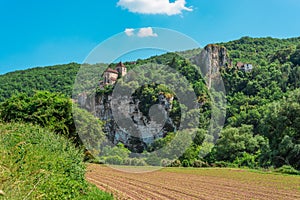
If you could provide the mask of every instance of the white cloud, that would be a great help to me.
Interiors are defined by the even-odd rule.
[[[170,0],[119,0],[117,4],[119,6],[125,9],[127,9],[131,12],[135,13],[148,14],[159,14],[174,15],[181,14],[183,10],[187,11],[191,11],[194,10],[190,7],[186,7],[186,0],[176,0],[173,2],[168,1]]]
[[[140,28],[137,34],[137,36],[142,38],[145,37],[156,37],[159,35],[156,33],[154,33],[153,29],[150,27],[143,27],[145,28]],[[136,30],[131,28],[126,28],[124,32],[125,32],[126,35],[130,37],[130,36],[134,36],[135,35],[134,31]]]
[[[137,36],[140,37],[156,37],[159,36],[155,33],[154,33],[152,28],[150,27],[146,27],[148,28],[141,28],[138,33]]]
[[[126,28],[125,31],[124,31],[127,36],[133,36],[134,34],[134,29],[130,28]]]

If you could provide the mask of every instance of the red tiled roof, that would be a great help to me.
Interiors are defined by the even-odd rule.
[[[121,62],[119,62],[116,67],[125,67],[125,65]]]
[[[240,62],[239,62],[235,65],[240,68],[244,66],[244,63]]]
[[[108,70],[107,68],[105,72],[114,73],[118,74],[118,71],[114,70],[110,68],[108,68]]]

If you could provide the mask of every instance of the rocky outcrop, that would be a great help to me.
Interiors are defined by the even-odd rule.
[[[148,117],[146,116],[139,110],[139,100],[132,97],[123,96],[114,100],[112,94],[92,95],[80,94],[78,100],[78,104],[83,108],[94,114],[98,118],[105,122],[104,131],[107,135],[108,139],[114,144],[121,142],[130,149],[136,152],[143,149],[146,145],[152,143],[155,139],[164,137],[167,132],[176,130],[176,127],[169,116],[172,106],[173,97],[167,98],[162,94],[158,95],[158,103],[150,108]]]
[[[220,68],[222,67],[226,67],[231,66],[231,61],[228,56],[226,48],[222,46],[211,44],[209,44],[203,49],[201,53],[191,58],[191,63],[195,64],[201,68],[202,75],[206,77],[208,88],[211,88],[212,86],[213,79],[216,79],[220,77]]]
[[[142,112],[140,108],[141,103],[137,97],[130,97],[125,94],[116,97],[111,94],[88,95],[84,93],[78,97],[78,104],[83,108],[94,114],[96,117],[105,122],[104,130],[109,140],[114,144],[121,142],[127,147],[134,152],[138,152],[144,149],[147,144],[151,144],[155,139],[164,137],[167,133],[178,129],[178,123],[173,121],[169,116],[172,106],[173,97],[168,98],[162,94],[157,95],[157,104],[152,106],[147,114]],[[217,91],[224,91],[224,87],[220,74],[220,68],[229,66],[232,63],[228,57],[226,48],[218,45],[207,45],[200,54],[194,56],[190,61],[200,67],[201,73],[205,78],[208,88],[213,88]],[[215,99],[216,101],[220,99]]]
[[[220,66],[218,67],[225,66],[229,66],[227,65],[231,62],[230,61],[227,54],[227,50],[224,46],[220,46],[212,44],[208,45],[204,48],[204,49],[208,55],[211,62],[211,65],[215,67]]]

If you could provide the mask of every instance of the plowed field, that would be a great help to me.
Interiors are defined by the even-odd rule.
[[[206,199],[210,200],[214,199],[218,200],[225,199],[261,199],[276,200],[280,199],[285,200],[300,200],[300,176],[292,176],[269,173],[265,173],[251,172],[247,170],[233,169],[214,169],[216,168],[201,169],[167,168],[157,171],[146,173],[128,173],[112,169],[104,166],[91,164],[88,168],[88,172],[86,176],[87,180],[95,184],[101,189],[114,194],[115,199],[141,199],[139,200],[153,199],[162,200],[167,199],[196,200]]]

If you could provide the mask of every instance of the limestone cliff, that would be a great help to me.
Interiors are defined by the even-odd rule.
[[[113,99],[112,94],[92,95],[81,94],[78,99],[78,104],[83,108],[94,114],[98,118],[105,122],[104,131],[107,135],[108,139],[114,144],[121,142],[130,149],[135,152],[142,151],[146,146],[148,144],[152,143],[155,139],[163,137],[168,132],[176,130],[176,126],[174,125],[173,120],[169,116],[169,112],[171,111],[173,98],[167,98],[162,94],[158,95],[158,103],[155,105],[165,113],[165,119],[151,120],[148,116],[144,116],[139,107],[139,100],[132,97],[122,97],[122,99]],[[114,102],[123,101],[126,99],[130,100],[125,104],[129,105],[129,109],[124,110],[121,104],[116,105]],[[120,113],[113,113],[113,108]],[[120,121],[116,118],[122,119],[122,115],[124,120]],[[138,130],[136,134],[132,129],[133,129]],[[120,106],[116,110],[115,106]]]
[[[201,53],[191,58],[191,62],[202,68],[201,69],[202,73],[205,77],[207,81],[207,85],[210,89],[212,86],[213,79],[217,80],[220,76],[220,75],[219,71],[221,67],[227,67],[231,65],[231,61],[228,56],[226,48],[222,46],[211,44],[209,44],[203,49]]]
[[[145,147],[156,139],[165,136],[167,132],[171,132],[177,129],[178,123],[173,121],[169,116],[172,106],[173,98],[168,98],[162,94],[158,95],[156,107],[153,105],[149,111],[149,115],[160,113],[162,109],[164,112],[151,118],[151,116],[141,112],[139,106],[141,106],[139,99],[135,97],[129,97],[122,95],[116,98],[112,96],[112,94],[91,95],[81,94],[78,99],[78,104],[83,108],[94,114],[98,118],[105,122],[104,130],[109,140],[114,144],[121,142],[131,150],[135,152],[142,151]],[[216,92],[219,88],[220,91],[224,90],[220,76],[220,68],[229,66],[232,63],[228,57],[226,48],[218,45],[207,45],[202,51],[202,52],[191,59],[191,62],[199,66],[203,76],[205,77],[208,88],[214,88]],[[113,111],[117,109],[117,113]]]

